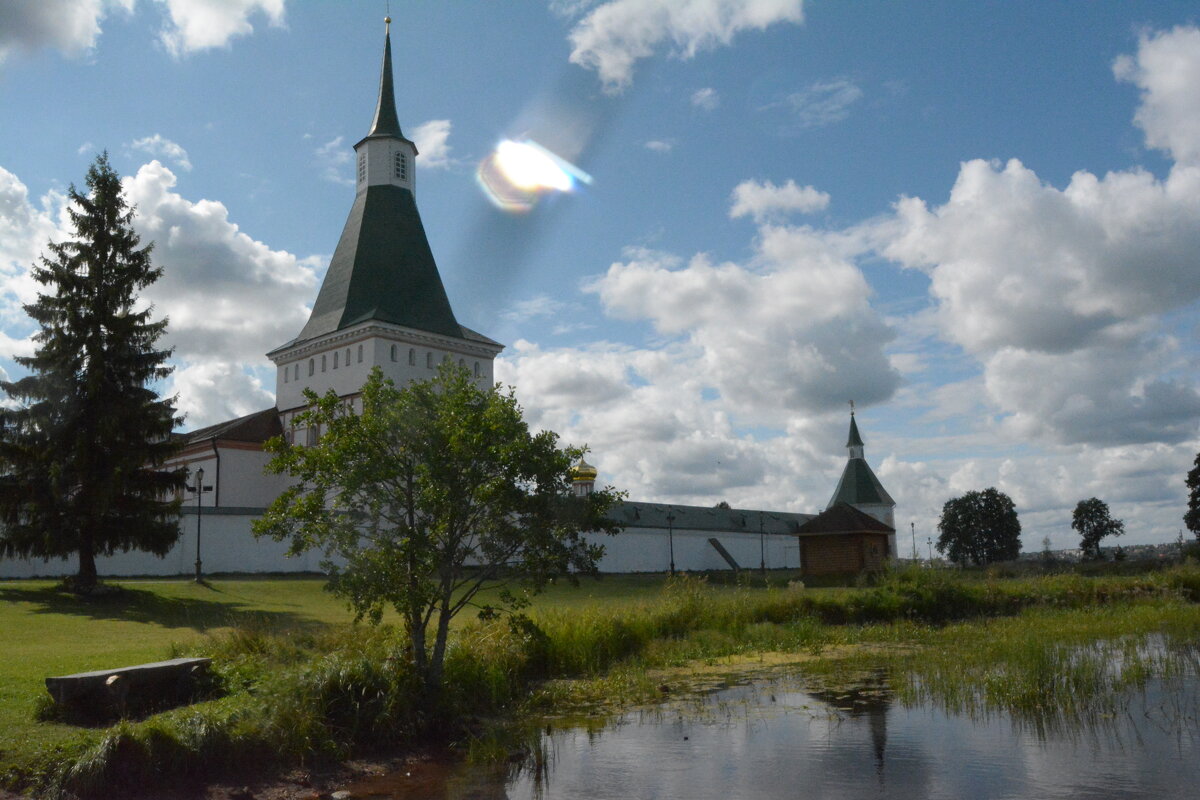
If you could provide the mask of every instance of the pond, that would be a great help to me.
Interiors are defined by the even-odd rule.
[[[437,800],[612,798],[688,798],[692,800],[757,798],[1193,798],[1200,783],[1200,724],[1198,718],[1200,681],[1193,677],[1148,681],[1143,690],[1130,694],[1120,712],[1049,726],[1017,720],[1003,713],[950,714],[926,700],[909,708],[896,701],[882,672],[859,675],[852,686],[824,687],[801,675],[761,679],[603,720],[546,722],[530,757],[523,762],[496,766],[417,764],[404,773],[370,779],[349,787],[355,797]]]

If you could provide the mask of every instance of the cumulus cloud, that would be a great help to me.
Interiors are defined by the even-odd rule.
[[[720,103],[720,96],[716,89],[710,87],[706,87],[695,91],[691,96],[691,104],[696,107],[706,111],[711,111],[716,109]]]
[[[316,289],[318,265],[313,258],[302,259],[251,238],[230,221],[224,204],[209,200],[189,200],[175,190],[176,176],[158,161],[152,161],[122,180],[127,201],[137,207],[133,225],[144,242],[154,241],[154,262],[163,268],[162,278],[146,290],[144,299],[155,307],[155,316],[171,318],[164,344],[174,348],[173,364],[178,368],[166,391],[180,394],[181,409],[189,412],[188,424],[194,428],[271,405],[269,388],[262,385],[274,372],[263,354],[295,336],[304,323]],[[7,356],[32,352],[29,336],[35,328],[20,306],[31,301],[40,287],[31,279],[30,268],[49,241],[62,241],[74,235],[65,214],[66,198],[53,192],[35,203],[16,176],[0,167],[0,263],[0,354]]]
[[[654,152],[663,153],[670,153],[674,147],[674,140],[651,140],[644,143],[644,147]]]
[[[631,83],[635,62],[653,55],[662,47],[669,47],[676,58],[690,58],[700,52],[729,44],[735,35],[745,30],[761,30],[780,22],[799,23],[803,21],[802,0],[611,0],[592,9],[569,33],[572,46],[570,62],[596,70],[607,91],[619,92]]]
[[[414,129],[412,137],[420,154],[421,166],[427,168],[444,168],[450,166],[452,161],[449,155],[450,149],[448,140],[452,127],[451,121],[446,119],[429,120],[419,125]]]
[[[779,125],[780,131],[785,133],[829,125],[840,121],[849,116],[851,106],[865,95],[859,86],[845,77],[815,82],[803,90],[791,93],[780,99],[761,106],[758,111],[776,114],[780,119]]]
[[[15,51],[32,51],[47,47],[56,49],[70,56],[77,56],[93,48],[101,32],[101,22],[112,9],[132,10],[135,0],[15,0],[0,4],[0,64]]]
[[[159,37],[169,53],[180,56],[199,51],[228,46],[233,38],[253,33],[254,28],[250,21],[251,17],[260,14],[266,17],[270,25],[279,26],[283,24],[286,0],[156,0],[166,6],[169,21]]]
[[[153,156],[161,157],[170,161],[182,170],[189,171],[193,168],[185,149],[178,144],[156,133],[152,136],[134,140],[129,146],[134,150],[138,150]]]
[[[1195,90],[1200,83],[1200,28],[1181,26],[1168,31],[1142,34],[1137,54],[1120,56],[1114,63],[1114,73],[1118,79],[1132,83],[1141,88],[1141,103],[1134,120],[1145,132],[1147,145],[1167,151],[1177,163],[1194,165],[1200,162],[1200,96]]]
[[[1079,171],[1063,191],[1046,184],[1017,160],[1002,165],[984,161],[965,162],[946,204],[932,208],[915,197],[901,200],[882,252],[902,264],[927,271],[943,337],[961,346],[983,364],[989,394],[1022,434],[1047,433],[1064,442],[1179,441],[1193,433],[1200,400],[1193,380],[1175,378],[1177,345],[1161,330],[1160,315],[1200,299],[1200,168],[1176,165],[1164,181],[1138,169],[1098,176]]]
[[[730,218],[737,218],[749,215],[758,223],[782,217],[792,213],[809,213],[825,209],[831,200],[829,195],[810,186],[799,186],[790,178],[783,186],[777,186],[769,181],[746,180],[736,186],[731,197]]]

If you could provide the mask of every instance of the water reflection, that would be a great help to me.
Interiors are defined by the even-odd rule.
[[[1097,725],[1039,731],[997,713],[981,717],[949,714],[929,704],[907,707],[897,702],[882,671],[859,675],[853,684],[800,682],[796,678],[759,681],[584,726],[552,724],[541,733],[533,755],[523,763],[478,767],[428,763],[399,774],[349,787],[356,797],[461,800],[541,800],[545,798],[872,798],[958,797],[1156,798],[1193,797],[1200,778],[1200,760],[1195,758],[1197,739],[1197,680],[1150,683],[1120,714]]]

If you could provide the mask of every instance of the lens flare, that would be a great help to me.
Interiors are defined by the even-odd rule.
[[[570,193],[580,184],[590,184],[592,179],[583,171],[531,140],[520,141],[505,140],[500,142],[492,153],[478,166],[477,179],[486,196],[499,208],[516,213],[529,212],[541,196],[553,192]]]

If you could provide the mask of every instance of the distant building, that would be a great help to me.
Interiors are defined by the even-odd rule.
[[[276,435],[301,446],[315,443],[323,432],[298,425],[295,417],[305,409],[304,390],[324,394],[331,389],[359,409],[361,387],[375,366],[400,387],[432,376],[441,361],[458,362],[482,386],[493,385],[493,361],[504,346],[458,323],[444,288],[415,200],[417,147],[402,134],[395,105],[389,31],[386,35],[377,106],[368,134],[355,145],[356,184],[354,201],[308,320],[297,337],[266,354],[276,366],[276,406],[182,435],[183,451],[171,464],[186,466],[193,475],[203,469],[203,489],[197,498],[193,483],[185,498],[181,540],[164,560],[137,552],[96,559],[102,575],[187,574],[193,569],[198,527],[205,572],[284,572],[317,570],[320,558],[312,553],[288,559],[284,544],[257,540],[250,533],[251,522],[288,486],[285,477],[263,474],[269,458],[262,445]],[[814,554],[814,568],[825,572],[833,563],[851,571],[873,567],[894,553],[893,502],[863,458],[863,444],[852,412],[848,445],[851,455],[828,510],[822,515],[639,502],[623,502],[613,513],[625,530],[618,537],[596,537],[607,549],[600,570],[614,572],[801,567],[803,546]],[[0,560],[0,578],[65,573],[36,562]],[[572,475],[575,494],[589,494],[598,476],[596,468],[581,460]],[[884,526],[892,533],[884,553],[869,550],[857,561],[842,553],[862,544],[873,548]],[[803,525],[819,525],[819,538],[805,538]],[[847,516],[838,504],[847,504],[860,512]],[[862,521],[865,514],[879,521],[873,528]]]

